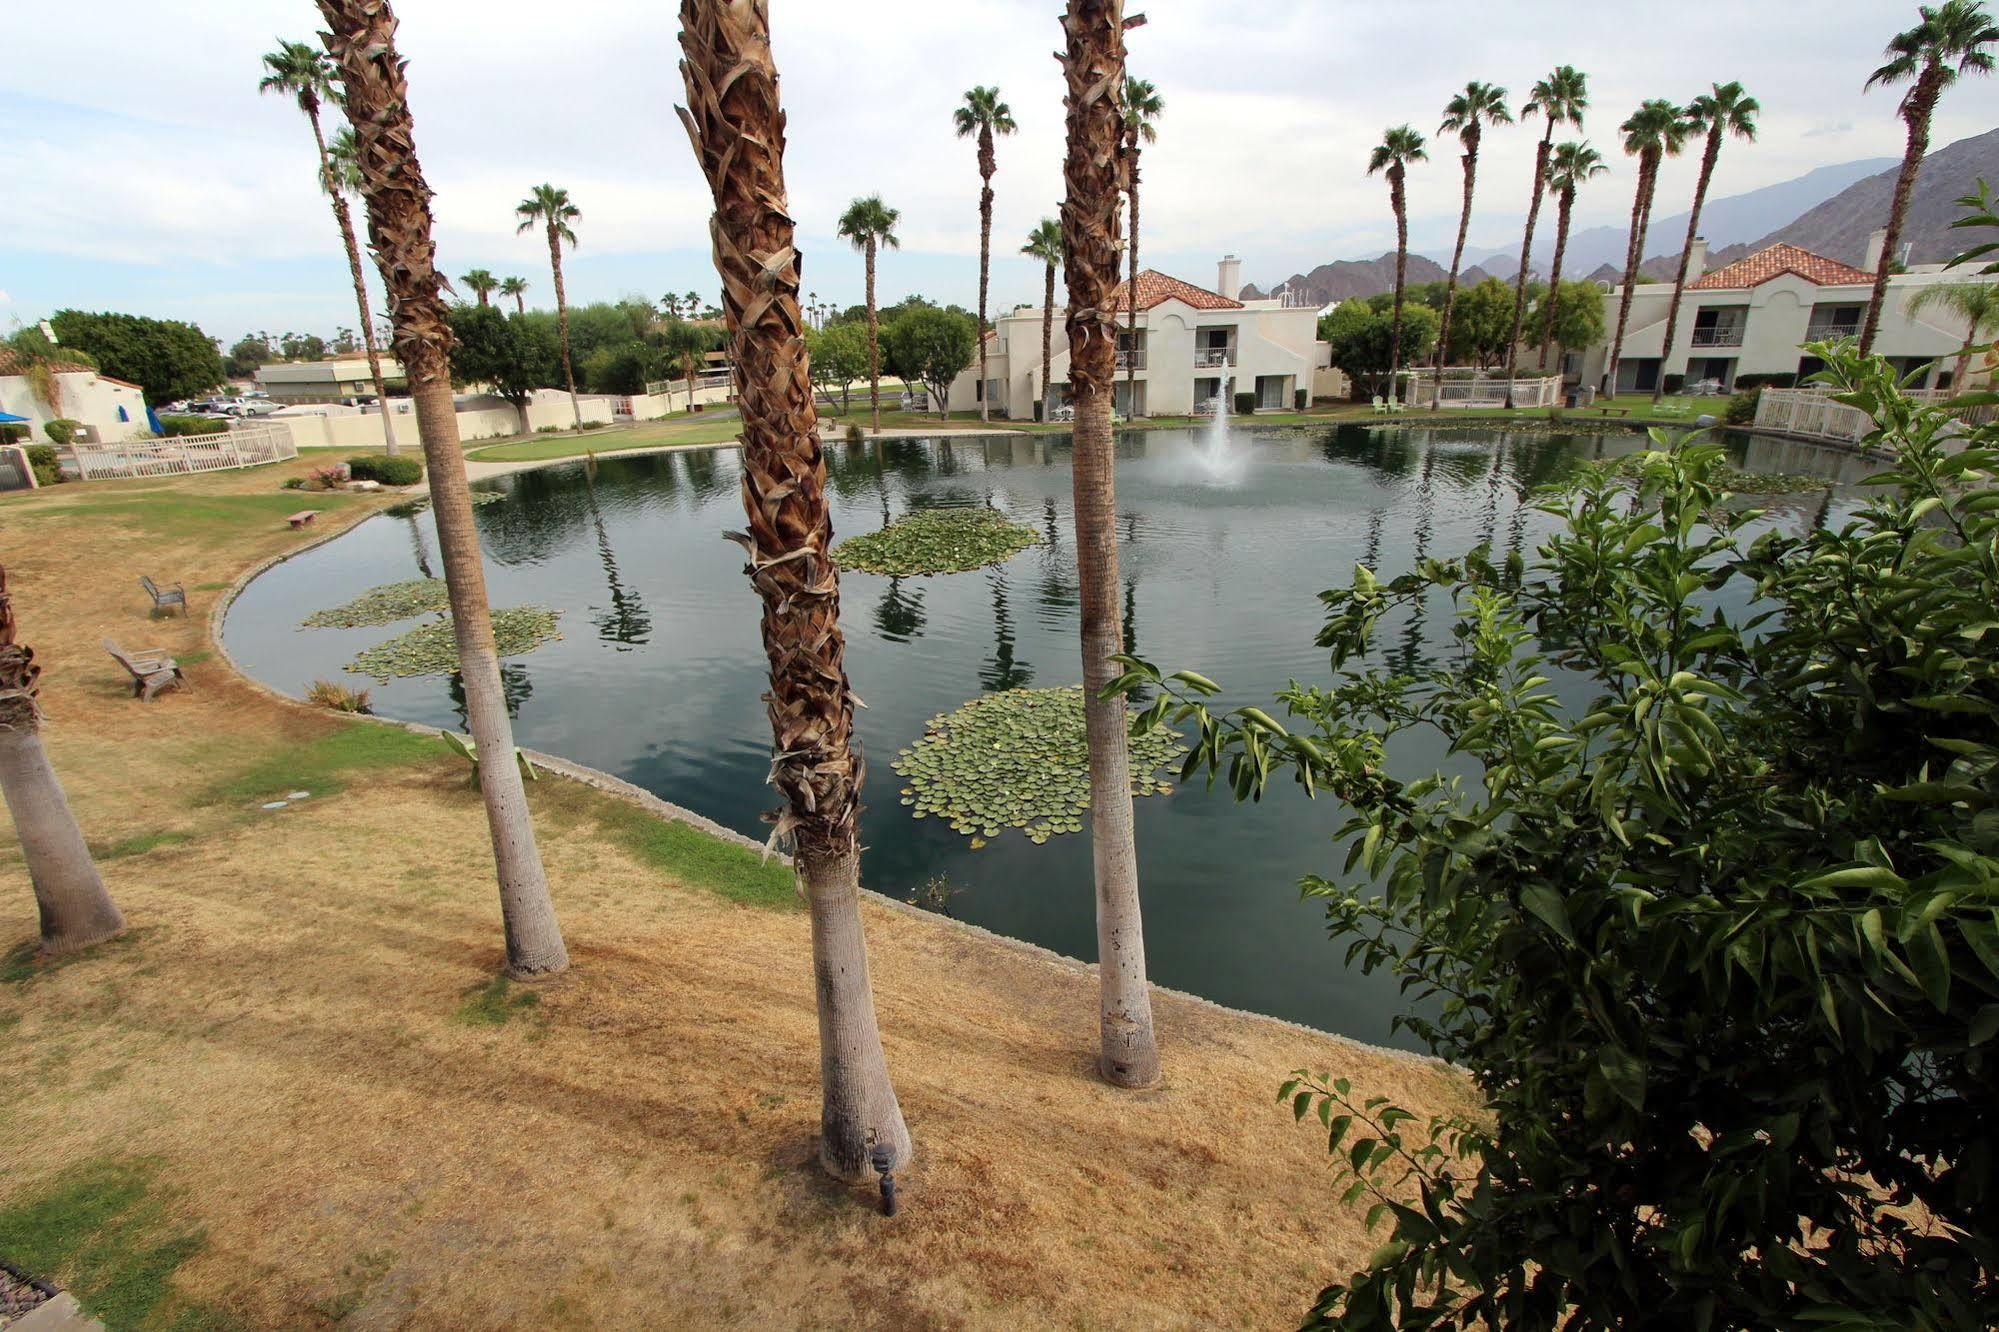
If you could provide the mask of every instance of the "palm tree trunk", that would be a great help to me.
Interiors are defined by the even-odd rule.
[[[1160,1068],[1146,975],[1124,700],[1101,698],[1101,691],[1120,673],[1112,657],[1122,650],[1115,520],[1115,461],[1111,415],[1115,362],[1115,313],[1105,305],[1118,273],[1121,116],[1117,93],[1124,83],[1123,0],[1067,0],[1063,65],[1067,86],[1066,196],[1062,209],[1068,293],[1066,324],[1070,343],[1072,396],[1075,403],[1072,476],[1080,597],[1083,686],[1090,773],[1091,831],[1096,885],[1102,1076],[1118,1086],[1143,1087],[1158,1082]]]
[[[871,1148],[886,1148],[892,1167],[909,1159],[911,1145],[881,1050],[858,900],[859,850],[855,828],[863,763],[851,740],[854,701],[845,671],[837,565],[830,556],[832,532],[798,297],[798,264],[783,175],[784,124],[764,5],[729,0],[681,0],[681,39],[688,104],[680,113],[714,197],[714,251],[735,364],[741,369],[743,494],[748,530],[735,536],[748,552],[748,572],[763,604],[761,627],[771,680],[767,711],[773,734],[772,782],[787,799],[776,829],[794,841],[796,867],[810,906],[822,1069],[821,1162],[835,1176],[858,1183],[872,1177]]]
[[[565,286],[560,255],[560,236],[552,221],[547,230],[558,316],[559,341],[567,391],[571,399],[575,427],[579,432],[583,425],[575,384],[571,357]]]
[[[878,315],[876,304],[875,272],[876,240],[869,236],[864,250],[865,284],[870,372],[870,396],[872,416],[872,433],[878,436],[880,431],[879,383],[880,365]]]
[[[1511,334],[1508,342],[1505,369],[1507,384],[1505,406],[1511,409],[1514,405],[1513,383],[1517,367],[1517,352],[1524,326],[1525,298],[1532,244],[1544,189],[1551,150],[1554,121],[1550,119],[1543,138],[1537,147],[1532,194],[1524,231],[1520,265],[1516,278],[1516,299]]]
[[[979,401],[981,423],[989,422],[987,311],[989,279],[989,262],[993,193],[990,183],[995,170],[993,138],[990,125],[981,125],[978,146],[978,160],[982,183],[980,198],[980,257],[978,311],[979,357]]]
[[[1052,369],[1052,314],[1056,265],[1052,262],[1045,262],[1044,313],[1042,323],[1042,390],[1043,406],[1042,419],[1044,423],[1052,421],[1053,398],[1051,377]]]
[[[1566,246],[1569,235],[1575,193],[1572,188],[1562,191],[1558,205],[1558,225],[1556,243],[1552,259],[1547,301],[1543,319],[1539,363],[1540,368],[1546,369],[1549,350],[1553,340],[1557,301]]]
[[[1126,131],[1125,144],[1129,174],[1127,189],[1130,223],[1128,278],[1126,310],[1129,347],[1127,367],[1127,417],[1136,418],[1136,370],[1138,359],[1136,290],[1139,273],[1139,188],[1140,146],[1138,128],[1132,127]]]
[[[1442,317],[1435,360],[1436,378],[1431,407],[1432,412],[1440,411],[1442,398],[1442,371],[1449,356],[1449,344],[1459,272],[1466,243],[1474,193],[1478,151],[1476,127],[1469,131],[1470,141],[1461,159],[1463,171],[1461,216],[1447,282],[1446,302]]]
[[[1881,253],[1859,343],[1860,353],[1870,352],[1877,333],[1893,262],[1913,188],[1928,145],[1931,115],[1939,91],[1933,71],[1925,68],[1903,111],[1907,127],[1904,158],[1896,182]]]
[[[329,196],[342,238],[357,302],[361,334],[382,419],[385,453],[394,457],[398,452],[393,420],[375,339],[358,244],[346,198],[335,185],[318,114],[315,108],[308,113],[320,164],[322,185]]]
[[[1407,236],[1408,232],[1403,170],[1399,163],[1389,168],[1391,200],[1397,231],[1397,248],[1391,331],[1391,351],[1388,370],[1388,399],[1395,402],[1402,334],[1404,297],[1406,282]]]
[[[1653,390],[1652,403],[1657,406],[1663,396],[1666,365],[1673,353],[1679,314],[1690,266],[1691,246],[1699,234],[1699,225],[1706,195],[1721,146],[1725,126],[1719,120],[1710,130],[1703,155],[1688,225],[1687,233],[1677,268],[1674,288],[1667,315],[1659,374]]]
[[[33,699],[25,696],[0,702],[0,790],[15,825],[38,907],[42,953],[53,955],[73,951],[115,936],[125,928],[124,918],[110,897],[42,746]],[[10,688],[6,680],[19,674],[10,668],[25,660],[25,648],[0,648],[0,688]]]
[[[1634,195],[1622,292],[1613,342],[1605,369],[1603,395],[1606,399],[1614,398],[1617,374],[1643,246],[1658,163],[1658,155],[1649,150],[1641,155],[1639,174]]]
[[[496,860],[509,974],[525,980],[562,971],[568,964],[519,771],[502,686],[448,373],[449,327],[435,263],[428,187],[415,154],[403,66],[393,44],[396,21],[385,0],[317,0],[330,31],[322,37],[342,76],[347,110],[356,132],[372,244],[394,280],[389,291],[395,345],[411,386],[444,569],[470,729],[482,761],[476,765]]]
[[[525,311],[524,300],[524,294],[516,292],[517,309],[517,313],[523,315]]]

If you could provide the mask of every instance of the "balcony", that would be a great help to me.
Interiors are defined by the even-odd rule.
[[[1146,351],[1142,348],[1137,349],[1120,349],[1116,351],[1115,363],[1117,371],[1146,370]]]
[[[1195,348],[1193,366],[1198,369],[1229,367],[1236,365],[1236,348],[1230,347]]]
[[[1810,342],[1859,337],[1860,331],[1859,320],[1821,319],[1813,319],[1808,324],[1804,341]]]
[[[1743,345],[1745,325],[1737,324],[1694,328],[1691,333],[1691,346],[1698,348],[1737,348]]]

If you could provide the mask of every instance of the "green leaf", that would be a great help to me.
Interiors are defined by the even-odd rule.
[[[1607,1083],[1619,1098],[1636,1110],[1643,1110],[1646,1090],[1646,1066],[1638,1057],[1616,1045],[1605,1045],[1599,1049],[1597,1063]]]
[[[1531,884],[1521,890],[1521,905],[1572,945],[1578,942],[1563,900],[1552,888],[1542,884]]]

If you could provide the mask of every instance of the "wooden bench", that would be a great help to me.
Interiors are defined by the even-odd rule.
[[[188,611],[184,586],[178,582],[168,589],[160,588],[148,575],[141,575],[139,580],[143,589],[152,597],[154,614],[164,610],[171,611],[174,606],[179,606],[182,614],[186,615]]]
[[[1628,416],[1631,409],[1618,407],[1604,406],[1598,406],[1593,409],[1600,415],[1606,416],[1614,414],[1621,417]]]
[[[301,529],[313,521],[318,511],[306,510],[294,513],[288,516],[286,520],[292,529]]]

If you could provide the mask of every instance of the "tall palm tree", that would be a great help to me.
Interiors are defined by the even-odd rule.
[[[1137,314],[1137,285],[1139,273],[1139,187],[1141,145],[1156,142],[1157,133],[1154,123],[1163,113],[1164,103],[1152,82],[1127,75],[1124,83],[1123,141],[1127,170],[1126,188],[1130,229],[1128,252],[1128,279],[1126,309],[1128,337],[1132,353],[1127,360],[1127,416],[1137,417],[1136,370],[1138,365]]]
[[[688,107],[679,110],[714,198],[714,249],[742,392],[743,496],[749,529],[736,537],[748,551],[751,580],[763,601],[762,634],[771,673],[767,710],[773,733],[772,781],[788,802],[776,815],[777,835],[789,835],[810,910],[821,1044],[822,1108],[821,1161],[831,1174],[854,1182],[871,1178],[870,1150],[885,1150],[891,1169],[909,1158],[910,1140],[886,1067],[876,1022],[858,899],[860,850],[855,831],[862,764],[850,741],[854,703],[844,665],[837,566],[830,554],[832,534],[798,295],[799,269],[783,174],[784,123],[764,4],[725,0],[681,0],[681,42]]]
[[[483,761],[476,765],[496,860],[508,973],[524,980],[561,972],[568,964],[520,775],[492,629],[487,592],[458,433],[448,362],[451,336],[432,234],[431,193],[416,157],[404,65],[393,42],[397,22],[387,0],[316,0],[329,30],[321,35],[342,79],[346,112],[354,126],[371,242],[390,280],[389,298],[394,344],[409,379],[424,454],[466,704],[467,724]]]
[[[1907,309],[1912,316],[1934,307],[1967,323],[1966,337],[1956,359],[1952,379],[1953,392],[1962,393],[1971,355],[1977,345],[1990,339],[1986,335],[1999,331],[1999,284],[1968,282],[1930,285],[1918,291],[1908,302]]]
[[[1659,166],[1664,156],[1678,154],[1690,130],[1681,108],[1660,98],[1646,101],[1620,127],[1626,153],[1639,159],[1639,171],[1635,189],[1619,313],[1604,376],[1603,393],[1606,398],[1614,395],[1619,362],[1655,191]]]
[[[1588,103],[1586,74],[1564,64],[1535,83],[1521,112],[1522,122],[1538,113],[1544,117],[1544,133],[1537,145],[1529,210],[1525,225],[1519,270],[1516,275],[1515,305],[1511,336],[1508,341],[1505,372],[1507,381],[1506,407],[1513,407],[1513,385],[1517,364],[1517,351],[1523,329],[1532,246],[1542,197],[1546,191],[1554,134],[1559,126],[1570,123],[1580,129]]]
[[[490,296],[500,285],[499,279],[487,269],[477,268],[461,276],[461,281],[474,292],[480,306],[489,306]]]
[[[1655,384],[1652,401],[1657,404],[1664,393],[1664,358],[1672,355],[1681,303],[1688,275],[1692,244],[1699,234],[1699,224],[1710,182],[1725,136],[1732,134],[1746,141],[1754,141],[1760,104],[1747,95],[1740,82],[1712,85],[1712,92],[1695,97],[1685,108],[1685,121],[1689,134],[1705,134],[1706,138],[1685,241],[1677,268],[1673,294],[1669,304],[1662,347],[1662,371]]]
[[[1041,377],[1043,410],[1040,419],[1047,421],[1052,420],[1053,400],[1051,378],[1052,360],[1052,321],[1055,275],[1063,260],[1063,239],[1060,222],[1045,217],[1029,235],[1027,243],[1021,250],[1022,254],[1041,260],[1044,265],[1044,296],[1042,326],[1042,364]]]
[[[1556,146],[1551,155],[1546,187],[1549,194],[1556,198],[1558,206],[1557,232],[1547,293],[1543,307],[1539,367],[1546,369],[1549,349],[1554,337],[1554,323],[1562,270],[1576,196],[1580,185],[1609,170],[1600,153],[1585,141],[1568,141]]]
[[[1435,355],[1437,382],[1431,410],[1440,410],[1442,399],[1442,370],[1447,361],[1458,276],[1466,243],[1474,193],[1478,157],[1485,126],[1512,123],[1512,115],[1506,104],[1507,90],[1497,85],[1473,81],[1449,101],[1438,134],[1456,134],[1462,146],[1462,196],[1460,222],[1447,281],[1445,301]]]
[[[1869,352],[1876,336],[1889,278],[1913,186],[1928,145],[1931,119],[1938,98],[1965,73],[1989,74],[1994,67],[1993,45],[1999,42],[1999,32],[1981,0],[1945,0],[1940,5],[1919,5],[1919,24],[1893,37],[1886,49],[1887,61],[1870,75],[1865,87],[1910,84],[1897,109],[1907,128],[1904,156],[1893,194],[1884,243],[1860,339],[1860,351]]]
[[[1371,153],[1367,174],[1383,173],[1387,181],[1397,234],[1397,247],[1391,330],[1391,351],[1388,368],[1388,394],[1391,402],[1395,396],[1400,360],[1408,246],[1406,167],[1413,162],[1427,160],[1423,136],[1409,124],[1387,129],[1382,142]]]
[[[549,250],[558,317],[559,344],[567,389],[571,398],[576,430],[581,430],[582,420],[572,366],[565,291],[560,247],[565,240],[573,249],[578,241],[570,222],[580,216],[580,210],[571,202],[567,190],[545,183],[535,187],[516,208],[517,234],[526,232],[538,225],[544,229]]]
[[[510,276],[500,281],[498,290],[502,296],[510,296],[516,300],[517,313],[525,314],[524,295],[529,286],[528,280],[518,276]]]
[[[290,95],[311,125],[317,156],[321,189],[328,195],[342,237],[360,317],[363,342],[382,420],[385,452],[393,456],[399,449],[368,302],[359,246],[347,200],[344,173],[337,170],[322,130],[320,112],[324,102],[340,100],[333,83],[333,71],[323,54],[306,43],[281,40],[277,49],[262,56],[263,67],[268,71],[259,83],[259,92]]]
[[[688,410],[692,413],[694,402],[695,382],[709,345],[704,332],[684,320],[676,318],[665,328],[662,346],[669,366],[680,371],[686,382],[688,397]]]
[[[873,420],[872,431],[878,435],[880,430],[879,386],[880,368],[879,327],[875,280],[877,255],[880,248],[899,248],[899,241],[894,231],[900,211],[887,207],[878,194],[854,200],[838,223],[838,233],[864,254],[866,308],[870,371],[870,397]]]
[[[1147,979],[1138,883],[1125,703],[1101,694],[1120,672],[1113,658],[1122,651],[1112,419],[1114,389],[1116,313],[1106,305],[1119,277],[1124,81],[1123,0],[1067,0],[1061,61],[1066,85],[1065,198],[1062,207],[1071,387],[1075,408],[1072,479],[1081,620],[1081,646],[1096,898],[1100,1012],[1100,1072],[1114,1085],[1142,1088],[1158,1081],[1160,1068]]]
[[[981,422],[989,421],[989,395],[987,391],[987,311],[993,191],[990,182],[996,170],[994,136],[1014,133],[1017,127],[1007,106],[996,87],[976,86],[964,94],[964,102],[952,114],[957,137],[976,137],[978,169],[982,183],[979,199],[980,227],[980,258],[977,321],[979,340],[979,399]]]
[[[39,670],[30,647],[16,642],[16,628],[4,568],[0,568],[0,791],[13,820],[38,907],[42,952],[49,954],[69,952],[112,937],[126,928],[124,918],[110,897],[43,747],[40,735],[41,712],[37,703]]]

